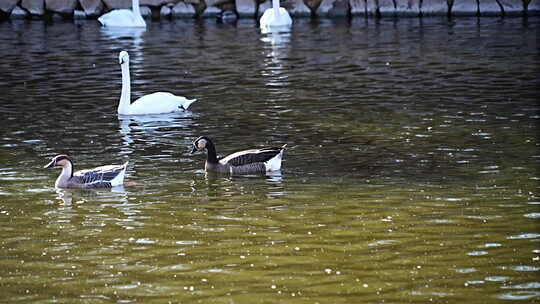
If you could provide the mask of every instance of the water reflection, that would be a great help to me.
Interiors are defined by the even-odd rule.
[[[265,43],[265,53],[263,69],[261,71],[261,75],[265,77],[267,86],[284,86],[290,83],[288,80],[289,76],[288,74],[289,70],[285,63],[289,56],[291,39],[291,32],[271,32],[264,35],[260,40]]]
[[[116,186],[118,187],[99,189],[64,189],[56,188],[57,199],[60,200],[62,205],[82,204],[88,201],[105,201],[112,202],[123,203],[127,202],[127,192],[123,186]]]
[[[130,53],[133,52],[135,56],[133,57],[142,58],[143,54],[141,51],[144,40],[144,35],[146,31],[146,28],[140,28],[118,27],[101,27],[100,32],[104,38],[121,44],[126,48],[130,50]]]
[[[177,132],[186,132],[191,133],[189,130],[193,123],[193,119],[198,116],[190,111],[151,115],[118,115],[119,126],[119,130],[122,135],[123,146],[121,147],[122,154],[129,154],[133,153],[135,148],[133,145],[136,140],[156,142],[169,139],[173,142],[177,140]]]

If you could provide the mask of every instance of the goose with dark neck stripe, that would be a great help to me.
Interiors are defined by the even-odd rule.
[[[273,147],[240,151],[229,155],[218,160],[215,146],[211,139],[205,136],[201,136],[193,142],[193,149],[190,154],[200,151],[207,150],[207,159],[205,165],[205,171],[234,174],[265,173],[271,171],[277,171],[281,169],[281,162],[286,145],[279,147]]]
[[[62,171],[57,179],[55,183],[55,187],[60,188],[108,188],[123,185],[127,162],[122,165],[110,165],[97,167],[92,169],[82,170],[74,172],[74,168],[72,160],[66,155],[56,155],[48,164],[43,167],[45,168],[60,167]]]

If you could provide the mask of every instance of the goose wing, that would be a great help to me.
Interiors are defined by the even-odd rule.
[[[123,175],[125,171],[127,163],[123,165],[110,165],[97,167],[92,169],[82,170],[78,171],[73,174],[73,178],[77,179],[78,182],[88,188],[109,187],[115,186],[119,184],[118,178],[120,177],[120,185],[123,181]]]
[[[229,164],[233,166],[239,166],[261,162],[265,162],[271,159],[281,152],[283,148],[273,147],[268,148],[246,150],[237,152],[229,155],[219,160],[223,164]]]

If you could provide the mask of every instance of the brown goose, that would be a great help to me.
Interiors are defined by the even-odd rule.
[[[193,143],[193,149],[190,154],[207,149],[207,159],[205,165],[205,170],[208,172],[214,172],[236,174],[263,173],[270,171],[276,171],[281,169],[281,163],[286,144],[281,147],[273,147],[267,148],[246,150],[237,152],[220,159],[217,158],[216,150],[214,145],[210,138],[203,136],[196,139]]]
[[[73,164],[70,158],[66,155],[57,155],[43,168],[61,167],[62,171],[55,183],[55,187],[60,188],[108,188],[116,186],[123,185],[123,183],[127,162],[122,165],[112,165],[97,167],[92,169],[82,170],[74,172],[73,169]]]

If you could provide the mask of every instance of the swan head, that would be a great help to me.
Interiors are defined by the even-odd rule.
[[[125,51],[121,51],[119,54],[119,64],[121,65],[125,63],[129,63],[129,56],[127,52]]]
[[[198,151],[204,150],[210,144],[212,144],[211,140],[207,137],[206,136],[202,136],[198,138],[193,142],[193,148],[191,152],[191,154],[193,154]]]
[[[66,155],[61,154],[63,155],[58,155],[53,158],[48,164],[43,167],[45,168],[60,167],[65,168],[63,167],[67,167],[72,164],[72,162],[70,158]]]

